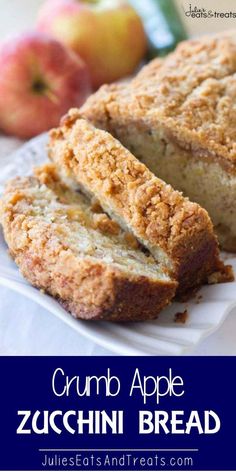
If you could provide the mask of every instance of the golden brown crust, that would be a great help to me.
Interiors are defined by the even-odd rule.
[[[49,153],[54,162],[87,191],[98,199],[102,207],[135,235],[143,245],[148,247],[153,254],[160,250],[168,260],[164,260],[180,284],[179,292],[185,291],[191,287],[206,281],[209,274],[219,269],[220,265],[218,248],[211,221],[206,211],[197,204],[191,202],[155,176],[112,136],[104,131],[96,129],[89,123],[81,119],[79,110],[73,110],[63,119],[61,128],[51,132],[51,138],[49,148]]]
[[[176,50],[163,61],[156,59],[149,64],[126,86],[119,85],[105,86],[82,107],[81,114],[95,124],[114,132],[112,120],[119,116],[120,121],[127,122],[128,116],[131,121],[145,120],[151,128],[155,129],[162,126],[172,139],[176,139],[179,145],[186,149],[190,149],[201,156],[216,160],[225,168],[231,172],[236,173],[236,45],[235,32],[181,43]]]
[[[83,208],[78,205],[76,192],[72,199],[71,193],[65,185],[60,182],[54,166],[47,165],[36,172],[37,177],[16,178],[7,185],[2,202],[0,214],[5,238],[11,254],[25,277],[35,286],[51,294],[77,318],[92,319],[102,319],[116,321],[144,320],[156,318],[159,312],[174,296],[176,284],[167,280],[162,280],[155,276],[151,277],[117,267],[114,263],[108,263],[100,257],[90,257],[89,252],[80,254],[77,250],[77,244],[68,238],[68,233],[72,237],[77,234],[79,225],[87,227],[87,218],[83,219]]]

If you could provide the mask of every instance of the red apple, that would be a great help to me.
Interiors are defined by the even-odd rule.
[[[147,43],[143,26],[141,20],[133,8],[124,0],[88,0],[83,2],[82,0],[47,0],[40,11],[38,21],[38,30],[49,33],[77,52],[84,60],[88,66],[92,80],[93,87],[96,88],[102,84],[111,82],[133,73],[143,57],[146,51]]]
[[[79,56],[63,46],[60,42],[41,33],[27,33],[8,40],[1,44],[0,51],[0,128],[8,134],[12,134],[22,138],[29,138],[53,127],[58,125],[60,118],[70,107],[79,106],[84,102],[90,91],[90,80],[87,67]]]

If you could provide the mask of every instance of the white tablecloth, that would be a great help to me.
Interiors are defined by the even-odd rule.
[[[0,355],[108,355],[112,353],[102,348],[75,332],[61,321],[45,310],[23,296],[16,293],[10,290],[0,287]],[[230,313],[230,314],[219,330],[210,336],[197,347],[193,353],[195,355],[236,355],[236,309]],[[0,137],[0,173],[1,171],[1,156],[14,150],[21,144],[19,141],[4,137]]]

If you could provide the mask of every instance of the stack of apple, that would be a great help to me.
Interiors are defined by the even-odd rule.
[[[146,52],[146,39],[141,20],[132,7],[124,0],[47,0],[40,11],[35,32],[26,33],[12,38],[1,44],[0,49],[0,129],[7,134],[12,134],[22,138],[29,138],[58,125],[60,118],[70,107],[81,106],[91,91],[97,88],[102,84],[111,82],[133,73]]]

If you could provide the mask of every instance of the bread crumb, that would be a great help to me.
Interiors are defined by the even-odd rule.
[[[180,323],[185,324],[188,318],[188,312],[186,308],[183,312],[178,312],[175,314],[174,321],[176,323]]]

